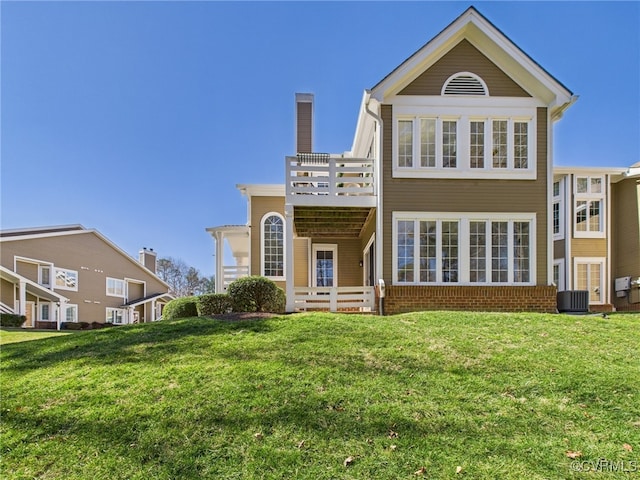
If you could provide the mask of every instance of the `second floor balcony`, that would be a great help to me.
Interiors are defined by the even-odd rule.
[[[328,154],[299,154],[295,156],[286,157],[286,177],[285,181],[286,195],[286,202],[293,205],[310,206],[328,206],[373,207],[376,203],[376,186],[374,180],[374,163],[373,159],[353,158],[345,158],[341,156],[332,156]]]

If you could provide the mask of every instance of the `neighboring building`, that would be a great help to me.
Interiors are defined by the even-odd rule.
[[[592,258],[615,258],[612,252],[617,232],[598,240],[597,253],[582,237],[588,237],[597,220],[582,217],[585,208],[598,209],[594,197],[609,193],[609,184],[620,187],[618,200],[604,201],[599,207],[626,202],[636,193],[635,218],[637,223],[637,183],[621,169],[599,169],[596,176],[568,169],[553,171],[553,125],[578,98],[508,39],[475,9],[471,8],[364,94],[351,151],[336,155],[313,153],[313,94],[296,94],[296,155],[285,159],[285,185],[238,185],[248,202],[247,225],[207,228],[216,241],[216,250],[218,291],[223,291],[230,280],[245,274],[269,276],[287,290],[287,311],[316,309],[343,310],[375,310],[379,304],[379,285],[384,285],[384,308],[386,313],[433,309],[516,310],[552,312],[556,310],[556,282],[562,277],[565,287],[595,289],[596,263],[606,269],[610,263],[592,262]],[[596,191],[599,176],[603,191],[577,192],[574,199],[565,187],[564,218],[577,218],[577,225],[566,223],[566,250],[556,238],[554,188],[577,180],[582,189],[584,175]],[[619,239],[621,249],[638,248],[638,228],[627,228],[630,240]],[[225,239],[237,263],[230,267],[223,264]],[[611,304],[610,290],[606,288],[590,303]],[[606,285],[614,276],[601,274],[600,285]],[[631,269],[619,275],[640,276],[640,271]]]
[[[160,318],[163,306],[173,297],[168,294],[169,286],[155,275],[156,253],[146,248],[140,251],[139,262],[131,257],[97,231],[77,225],[60,226],[0,231],[0,281],[1,291],[0,306],[3,312],[26,315],[25,327],[59,328],[62,322],[93,322],[121,324],[155,321]]]

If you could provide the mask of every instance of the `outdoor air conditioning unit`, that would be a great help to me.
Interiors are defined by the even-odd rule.
[[[589,310],[589,292],[585,290],[568,290],[566,291],[562,291],[557,293],[557,308],[560,313],[587,313]]]

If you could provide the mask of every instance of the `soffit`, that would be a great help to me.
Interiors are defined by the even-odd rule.
[[[336,239],[340,238],[351,239],[360,237],[363,229],[373,212],[372,208],[351,207],[353,208],[337,207],[306,207],[296,206],[294,209],[294,222],[296,233],[298,237],[312,238],[332,238]]]

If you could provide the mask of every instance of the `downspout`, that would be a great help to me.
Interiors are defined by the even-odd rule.
[[[378,146],[374,170],[374,174],[376,201],[376,239],[375,243],[376,269],[375,275],[378,280],[383,279],[383,228],[382,196],[383,192],[382,171],[383,139],[383,119],[377,114],[369,109],[369,103],[371,99],[371,92],[367,89],[365,101],[365,112],[373,118],[376,123],[376,132],[378,139]]]

